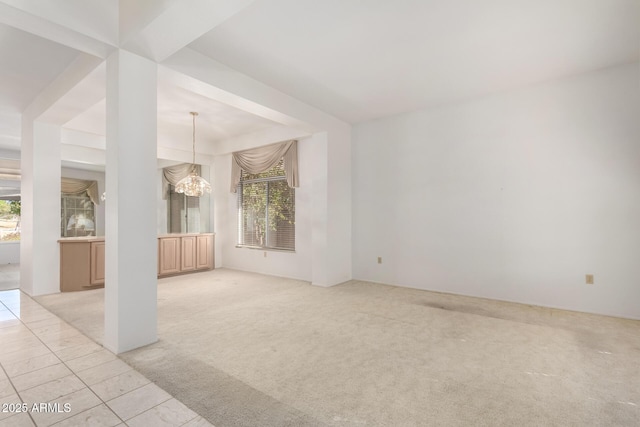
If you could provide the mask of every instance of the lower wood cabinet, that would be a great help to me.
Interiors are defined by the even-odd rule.
[[[185,272],[187,271],[196,270],[196,261],[197,257],[196,250],[196,236],[182,236],[181,239],[181,271]]]
[[[159,252],[158,273],[160,277],[168,275],[200,271],[214,268],[214,239],[215,235],[211,233],[203,234],[175,235],[160,236],[158,239],[159,243]]]
[[[105,266],[104,257],[104,240],[99,238],[79,238],[77,239],[66,239],[60,241],[60,290],[64,292],[84,290],[103,286]]]
[[[105,286],[105,243],[104,238],[98,237],[94,238],[69,238],[60,240],[60,288],[62,292],[83,290]],[[200,271],[214,268],[214,233],[205,234],[173,235],[166,235],[158,237],[158,277]]]
[[[180,251],[181,237],[166,237],[158,239],[158,274],[159,276],[178,273],[181,271],[180,259],[181,249]]]
[[[105,245],[104,241],[90,242],[91,257],[90,262],[91,267],[90,270],[90,285],[99,285],[104,284],[105,278]]]
[[[214,235],[210,234],[200,235],[196,236],[197,241],[196,244],[197,247],[196,252],[197,257],[196,262],[196,269],[214,269]]]

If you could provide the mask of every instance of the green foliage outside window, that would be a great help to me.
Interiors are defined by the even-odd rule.
[[[241,179],[240,188],[239,206],[241,214],[240,223],[239,244],[247,246],[293,250],[295,246],[295,191],[287,185],[283,167],[282,161],[269,170],[258,174],[248,174],[243,172]]]

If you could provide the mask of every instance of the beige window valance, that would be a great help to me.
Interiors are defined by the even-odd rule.
[[[251,174],[255,174],[263,172],[271,168],[279,162],[281,158],[285,159],[283,163],[286,177],[289,187],[299,187],[298,168],[297,144],[296,140],[278,143],[252,149],[234,152],[232,157],[231,180],[230,191],[235,193],[241,177],[242,170]]]
[[[86,191],[91,201],[95,204],[100,204],[100,200],[98,194],[98,186],[97,181],[93,180],[83,180],[71,178],[66,178],[62,177],[61,180],[61,193],[65,195],[77,195],[82,193]]]
[[[195,169],[195,171],[199,176],[201,173],[201,169],[200,165],[196,165],[189,163],[186,163],[177,165],[163,168],[163,172],[162,183],[163,183],[162,196],[163,199],[167,199],[169,191],[169,185],[175,185],[182,179],[189,175],[190,172]]]

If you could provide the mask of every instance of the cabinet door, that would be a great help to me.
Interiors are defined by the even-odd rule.
[[[178,237],[159,238],[159,258],[158,262],[159,266],[159,275],[171,274],[180,272],[180,238]]]
[[[196,269],[196,236],[183,236],[181,239],[182,243],[181,250],[181,271],[190,271]]]
[[[60,242],[60,289],[62,292],[83,290],[85,287],[90,285],[90,246],[89,242]]]
[[[213,269],[213,235],[202,235],[197,237],[197,262],[196,269]]]
[[[105,280],[105,242],[91,242],[91,261],[90,259],[91,267],[91,285],[95,285],[104,284]]]

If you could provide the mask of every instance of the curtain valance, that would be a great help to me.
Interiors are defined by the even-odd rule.
[[[286,177],[289,187],[299,187],[298,168],[297,141],[295,140],[274,144],[242,151],[234,152],[232,156],[231,181],[230,189],[232,193],[235,193],[241,177],[242,170],[251,174],[255,174],[263,172],[271,168],[278,163],[281,158],[284,159],[283,163]]]
[[[93,180],[83,180],[71,178],[66,178],[62,177],[61,180],[61,193],[67,195],[77,195],[82,193],[86,191],[91,201],[96,205],[100,204],[100,200],[98,194],[98,186],[97,181]]]
[[[201,169],[200,165],[196,165],[189,163],[185,163],[163,168],[162,185],[163,183],[162,194],[162,198],[167,199],[169,191],[169,185],[175,185],[182,179],[188,176],[193,170],[199,175],[201,174]]]

